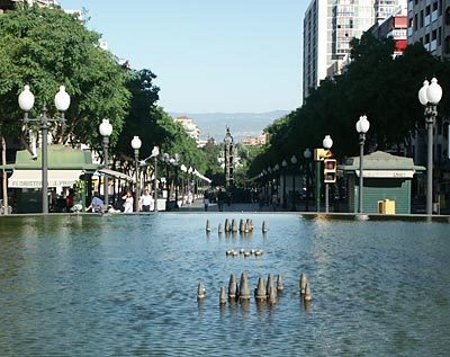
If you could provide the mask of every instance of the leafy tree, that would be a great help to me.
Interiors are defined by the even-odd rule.
[[[128,107],[129,93],[125,86],[128,75],[111,54],[98,47],[100,35],[87,29],[76,17],[65,13],[59,9],[22,6],[16,10],[7,12],[0,17],[0,63],[2,67],[2,78],[0,82],[0,129],[6,135],[19,135],[20,131],[22,114],[17,104],[17,97],[25,84],[29,84],[36,97],[36,104],[31,113],[32,118],[39,115],[44,105],[48,105],[50,116],[56,115],[52,100],[60,85],[65,85],[67,91],[71,96],[71,105],[67,114],[67,125],[63,141],[81,142],[97,146],[100,142],[98,126],[102,118],[109,118],[114,128],[112,140],[115,141],[120,130]],[[3,76],[4,68],[7,68],[7,75]]]
[[[332,150],[337,158],[358,154],[358,136],[355,130],[355,124],[361,114],[366,114],[372,124],[367,136],[368,146],[374,149],[410,148],[411,139],[417,128],[423,127],[423,109],[417,99],[417,92],[420,88],[424,78],[430,78],[435,75],[439,78],[443,87],[450,86],[450,63],[442,62],[435,58],[419,44],[408,46],[403,55],[393,58],[393,42],[389,40],[377,40],[369,33],[365,33],[361,38],[352,40],[352,61],[342,75],[322,81],[320,87],[313,91],[302,106],[274,123],[266,129],[270,139],[268,144],[260,155],[253,161],[249,171],[251,175],[257,174],[267,167],[279,163],[294,153],[302,161],[302,152],[307,147],[311,148],[320,147],[324,136],[329,133],[335,141]],[[439,108],[441,114],[449,114],[450,107],[447,98],[444,97]]]

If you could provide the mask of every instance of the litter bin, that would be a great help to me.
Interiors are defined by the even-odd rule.
[[[383,214],[395,214],[396,212],[395,204],[395,200],[383,199],[385,200],[379,200],[378,203],[378,213]]]

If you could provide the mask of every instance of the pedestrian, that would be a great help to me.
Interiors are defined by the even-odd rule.
[[[142,211],[145,212],[150,212],[151,206],[152,206],[154,202],[153,198],[150,194],[148,189],[145,189],[143,194],[140,199],[140,202],[142,207]]]
[[[99,193],[97,192],[95,192],[90,205],[87,209],[88,212],[91,211],[94,213],[98,213],[102,212],[103,202],[103,201],[100,197]]]
[[[126,194],[121,198],[124,200],[124,213],[131,213],[133,212],[133,208],[134,200],[132,193],[130,190],[127,190]]]
[[[223,193],[222,188],[219,188],[217,199],[218,199],[218,209],[221,213],[223,210],[223,208],[225,196],[224,191]]]
[[[207,211],[208,211],[208,207],[210,202],[209,203],[209,199],[207,195],[205,193],[204,200],[204,210]]]

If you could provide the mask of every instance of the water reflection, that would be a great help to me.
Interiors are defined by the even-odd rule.
[[[244,352],[249,355],[261,355],[261,346],[284,355],[333,355],[337,354],[408,355],[438,355],[448,350],[446,335],[450,326],[450,244],[447,225],[404,222],[363,222],[312,220],[290,215],[254,215],[250,217],[258,228],[264,220],[270,224],[270,231],[264,235],[257,227],[252,234],[204,234],[205,215],[160,214],[144,216],[81,216],[7,217],[0,219],[0,350],[5,355],[66,355],[75,356],[98,355],[227,355]],[[257,277],[273,272],[283,274],[285,289],[275,304],[256,303],[253,296],[249,302],[228,301],[224,306],[219,304],[220,286],[227,286],[230,273],[240,276],[242,271],[248,271],[251,292],[256,285]],[[231,259],[223,253],[230,248],[263,249],[265,254],[260,257]],[[305,303],[299,293],[298,281],[301,273],[307,273],[311,282],[313,301]],[[197,281],[204,282],[207,294],[203,301],[196,302]],[[211,215],[211,227],[217,227],[225,218],[220,215]]]

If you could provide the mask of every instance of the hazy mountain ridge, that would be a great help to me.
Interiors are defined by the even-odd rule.
[[[288,114],[290,111],[279,110],[261,113],[169,113],[173,117],[185,115],[193,119],[194,123],[198,125],[201,131],[201,138],[206,139],[209,137],[213,137],[217,142],[222,141],[225,135],[228,126],[235,140],[236,141],[240,141],[246,137],[259,135],[263,130],[275,120]]]

